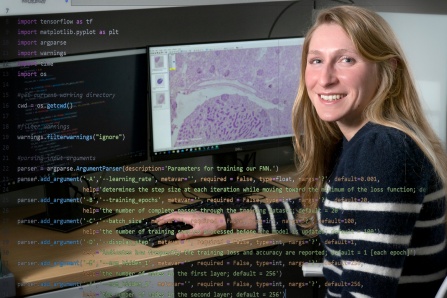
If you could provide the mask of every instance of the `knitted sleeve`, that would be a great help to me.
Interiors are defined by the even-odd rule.
[[[257,229],[258,233],[276,233],[287,234],[302,235],[301,231],[295,220],[295,215],[301,207],[300,197],[295,199],[286,200],[269,204],[256,204],[252,206],[255,212],[258,224],[257,225]]]

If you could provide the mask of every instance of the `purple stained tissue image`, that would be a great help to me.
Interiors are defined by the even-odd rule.
[[[291,110],[296,96],[299,78],[300,50],[298,46],[274,47],[259,49],[247,49],[199,52],[176,55],[177,69],[182,70],[170,72],[171,98],[171,109],[173,145],[199,145],[205,143],[223,142],[239,139],[254,139],[292,133],[291,122]]]
[[[247,139],[261,137],[267,137],[272,133],[273,123],[275,120],[268,117],[267,112],[246,98],[238,95],[231,95],[225,94],[217,98],[207,101],[195,109],[193,113],[186,118],[178,134],[178,139],[182,141],[182,144],[186,144],[184,140],[188,140],[190,136],[194,136],[194,140],[189,140],[187,145],[197,145],[202,143],[204,139],[211,142],[225,141],[229,141],[242,138]]]
[[[159,56],[156,56],[154,59],[156,69],[157,68],[163,68],[164,66],[164,62],[163,57]]]

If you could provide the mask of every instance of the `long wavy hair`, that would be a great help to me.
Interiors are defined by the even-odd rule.
[[[404,54],[392,30],[386,21],[375,12],[357,6],[338,6],[320,11],[313,25],[307,33],[303,46],[301,70],[301,78],[298,92],[292,112],[292,120],[295,137],[294,141],[299,181],[298,188],[307,190],[311,187],[320,191],[314,192],[305,191],[301,193],[303,206],[316,212],[325,180],[334,165],[333,156],[342,137],[342,134],[335,122],[325,122],[320,119],[310,100],[304,79],[310,40],[316,28],[323,24],[336,24],[342,27],[353,42],[357,50],[365,59],[376,63],[379,77],[379,84],[376,94],[364,111],[363,115],[368,121],[400,130],[412,138],[425,154],[435,169],[441,183],[447,187],[447,155],[438,138],[428,123],[423,113],[418,94]],[[316,228],[315,212],[298,214],[297,222],[304,228]]]

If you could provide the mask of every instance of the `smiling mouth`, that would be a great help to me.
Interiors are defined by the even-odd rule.
[[[341,99],[345,97],[346,95],[347,94],[342,94],[326,95],[320,94],[320,98],[325,101],[336,101]]]

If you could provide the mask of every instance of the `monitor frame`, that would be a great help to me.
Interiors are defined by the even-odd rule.
[[[174,154],[161,154],[156,152],[154,144],[154,130],[155,126],[152,105],[152,85],[150,73],[151,69],[151,50],[163,47],[192,46],[202,45],[221,45],[239,43],[261,42],[276,41],[291,39],[296,39],[301,46],[304,44],[304,36],[290,36],[289,37],[271,38],[262,38],[239,40],[204,42],[196,42],[148,46],[148,95],[149,99],[148,103],[149,115],[148,119],[149,123],[149,132],[150,136],[149,149],[150,160],[154,162],[205,156],[213,156],[213,158],[220,159],[219,155],[229,154],[234,156],[239,152],[247,152],[292,145],[293,143],[293,134],[286,136],[275,137],[256,140],[245,140],[240,142],[234,141],[218,145],[218,149],[214,146],[205,146],[201,150],[190,151],[187,149],[176,149],[172,151],[181,151]],[[299,58],[301,59],[301,54]]]

